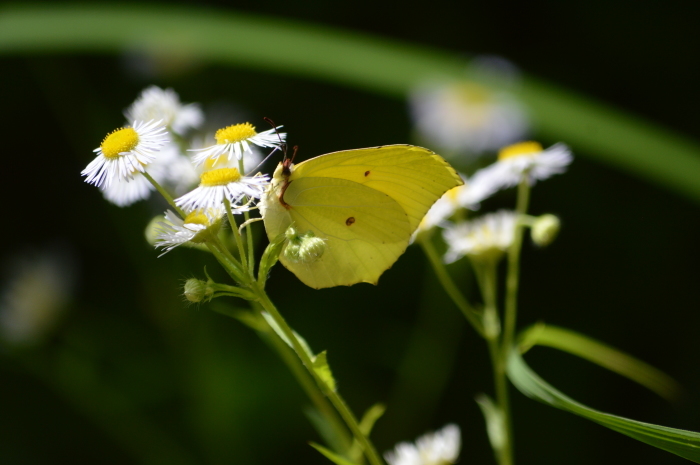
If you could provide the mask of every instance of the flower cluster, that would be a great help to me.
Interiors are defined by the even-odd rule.
[[[177,94],[171,89],[164,90],[154,86],[146,89],[124,113],[127,120],[125,126],[110,132],[96,150],[97,156],[82,172],[86,181],[99,187],[107,200],[121,207],[146,199],[157,189],[167,196],[178,196],[172,203],[178,213],[168,211],[157,235],[156,246],[164,248],[164,253],[181,244],[202,242],[210,230],[218,230],[227,207],[234,214],[250,210],[255,200],[261,197],[269,181],[269,176],[254,173],[261,159],[256,147],[277,149],[283,144],[286,136],[275,128],[258,133],[252,124],[245,122],[221,128],[209,137],[193,133],[204,124],[204,114],[196,104],[182,104]],[[209,144],[201,141],[212,140]]]
[[[539,245],[546,245],[554,238],[559,222],[553,223],[553,215],[547,215],[547,222],[537,222],[533,219],[518,218],[515,212],[503,210],[495,213],[489,213],[473,220],[465,220],[468,213],[479,209],[480,203],[500,190],[512,187],[523,182],[533,186],[536,182],[564,172],[573,159],[571,152],[564,144],[557,144],[545,150],[538,142],[527,141],[514,144],[501,149],[496,162],[476,172],[469,178],[463,175],[464,184],[449,191],[433,205],[419,226],[416,235],[437,227],[443,228],[443,237],[449,247],[444,259],[448,264],[466,256],[478,261],[498,260],[513,242],[515,228],[519,220],[525,225],[533,226],[533,239]],[[459,218],[456,222],[450,221],[451,218]]]

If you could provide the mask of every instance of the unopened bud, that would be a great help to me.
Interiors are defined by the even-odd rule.
[[[162,226],[158,223],[164,222],[166,218],[162,215],[158,215],[151,219],[145,229],[144,234],[147,241],[150,246],[155,246],[158,237],[162,232]]]
[[[303,263],[308,264],[317,261],[323,254],[326,248],[326,244],[324,240],[315,236],[311,230],[301,235],[297,235],[295,228],[289,227],[286,233],[288,241],[287,245],[284,251],[284,256],[293,263]]]
[[[209,286],[207,282],[193,278],[186,280],[184,287],[184,295],[188,301],[195,303],[201,302],[213,294],[214,290]]]
[[[537,218],[534,222],[531,229],[531,236],[534,243],[539,246],[546,246],[553,242],[557,235],[560,229],[560,222],[559,218],[551,214],[546,214]]]

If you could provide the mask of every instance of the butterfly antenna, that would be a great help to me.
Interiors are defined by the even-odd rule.
[[[267,123],[271,125],[277,135],[279,140],[280,140],[280,150],[283,150],[282,151],[286,160],[287,147],[286,143],[283,141],[277,129],[277,125],[275,124],[273,120],[267,117],[263,117],[263,118]]]

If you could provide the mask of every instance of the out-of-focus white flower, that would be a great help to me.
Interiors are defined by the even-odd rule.
[[[194,165],[198,166],[209,159],[216,160],[226,153],[229,160],[233,159],[235,153],[235,158],[240,160],[245,152],[251,152],[251,144],[266,148],[277,148],[284,143],[286,137],[286,133],[277,133],[277,130],[282,126],[259,133],[255,132],[255,127],[249,123],[242,123],[219,129],[215,134],[216,144],[208,147],[191,151],[199,152],[193,158]]]
[[[132,123],[139,121],[159,120],[174,132],[181,135],[191,128],[200,127],[205,117],[197,104],[191,104],[183,105],[177,93],[171,89],[162,89],[156,86],[152,86],[145,89],[136,100],[125,112],[126,118]]]
[[[269,176],[265,175],[247,176],[242,176],[237,168],[221,168],[203,172],[200,177],[200,183],[197,188],[175,200],[176,204],[186,210],[218,208],[226,198],[232,205],[232,209],[243,211],[246,207],[234,205],[245,196],[251,199],[261,197],[265,188],[269,183]]]
[[[384,454],[385,458],[389,465],[450,465],[456,463],[460,451],[461,445],[460,428],[454,424],[448,424],[441,430],[421,436],[416,440],[415,444],[404,442],[397,444],[394,450]]]
[[[479,182],[475,183],[464,175],[460,175],[464,182],[464,184],[451,189],[435,202],[419,225],[413,236],[437,226],[445,227],[450,224],[446,221],[460,209],[466,209],[474,211],[480,209],[480,203],[495,192],[490,185]]]
[[[94,150],[98,155],[82,172],[82,176],[87,176],[86,181],[99,187],[108,186],[115,181],[133,179],[135,173],[144,171],[146,166],[156,158],[156,154],[167,141],[165,126],[159,121],[135,121],[132,127],[126,127],[118,129],[107,135],[100,146]]]
[[[195,210],[189,213],[183,220],[176,214],[169,210],[165,213],[165,221],[158,224],[159,230],[155,243],[155,247],[162,247],[164,250],[161,256],[178,246],[188,242],[201,243],[205,241],[209,233],[216,234],[224,213],[223,208],[213,208],[206,210]],[[208,231],[206,230],[214,227],[214,231]]]
[[[448,246],[444,259],[446,263],[451,263],[466,255],[475,260],[483,261],[496,260],[500,258],[513,242],[517,218],[517,214],[512,211],[501,210],[494,213],[487,214],[474,220],[460,223],[447,227],[443,232],[443,236]]]
[[[473,182],[483,185],[485,189],[497,190],[514,186],[520,183],[523,175],[527,175],[530,185],[534,185],[537,180],[542,180],[564,172],[573,159],[570,149],[565,144],[556,144],[545,150],[538,142],[521,142],[505,147],[499,152],[498,159],[495,163],[476,172],[472,178]]]
[[[529,124],[523,107],[513,96],[504,91],[496,91],[488,89],[475,82],[463,81],[428,83],[416,88],[409,96],[410,111],[419,134],[431,144],[453,152],[478,154],[488,151],[493,151],[523,138],[528,130]]]
[[[3,285],[4,289],[0,298],[0,338],[11,344],[24,345],[36,344],[51,331],[60,317],[73,291],[75,275],[73,262],[65,251],[54,251],[31,257],[23,257],[12,269],[12,278]]]

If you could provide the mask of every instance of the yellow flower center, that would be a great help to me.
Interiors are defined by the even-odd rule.
[[[455,86],[453,91],[459,101],[467,105],[482,104],[488,103],[491,99],[491,92],[480,85],[470,82],[462,82]]]
[[[200,186],[204,186],[208,187],[215,186],[222,186],[230,183],[239,181],[241,177],[239,170],[236,168],[223,168],[219,169],[216,169],[202,173],[200,177]]]
[[[100,146],[103,155],[107,158],[114,158],[119,157],[121,153],[129,152],[136,148],[139,142],[139,134],[132,128],[128,127],[115,130],[107,135]]]
[[[533,156],[543,151],[543,147],[539,142],[527,141],[514,144],[503,148],[499,151],[498,160],[503,160],[514,157],[521,156]]]
[[[184,222],[186,224],[197,224],[207,226],[210,224],[208,217],[200,210],[194,210],[185,217]]]
[[[215,138],[218,144],[236,143],[251,138],[257,134],[253,125],[249,123],[242,123],[240,124],[232,125],[218,130],[215,134]]]

